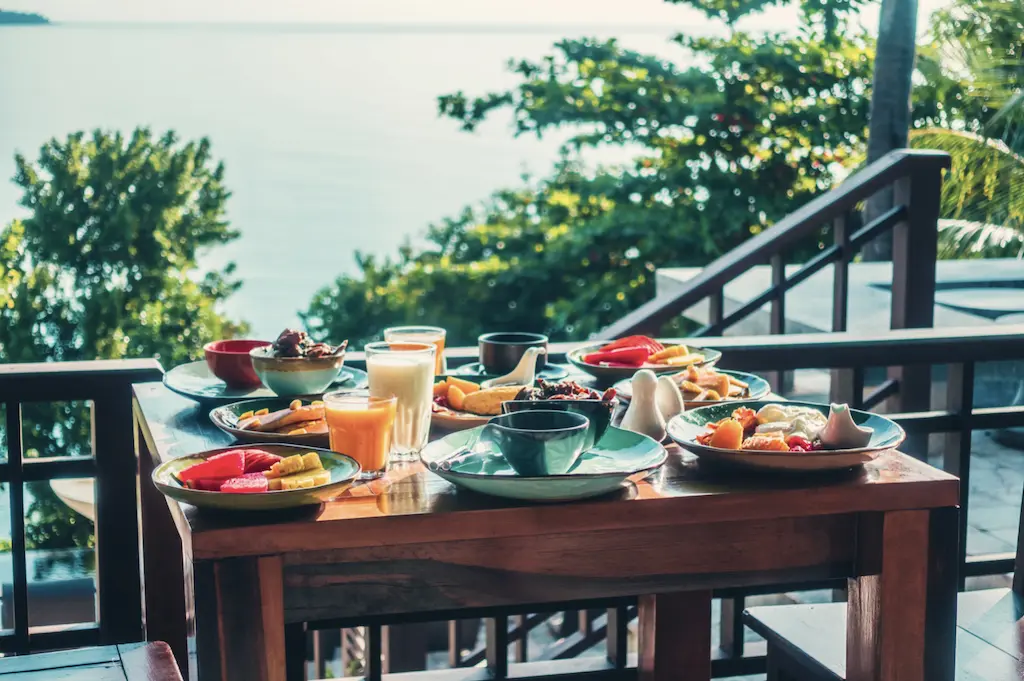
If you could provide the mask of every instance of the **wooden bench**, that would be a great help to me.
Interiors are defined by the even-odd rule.
[[[768,681],[846,681],[861,681],[855,673],[848,674],[846,654],[846,603],[827,603],[815,605],[790,605],[755,607],[744,612],[744,622],[767,640]],[[1021,681],[1024,677],[1024,555],[1024,541],[1018,539],[1013,589],[988,589],[961,593],[957,600],[956,681]]]
[[[0,658],[0,681],[95,681],[183,681],[169,647],[164,642],[153,642],[93,647],[4,658]]]

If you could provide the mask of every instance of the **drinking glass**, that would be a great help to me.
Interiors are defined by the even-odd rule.
[[[435,345],[418,342],[377,342],[365,345],[366,361],[370,395],[376,397],[396,397],[397,401],[392,444],[392,460],[417,460],[420,451],[427,444],[432,408],[435,359],[437,349]]]
[[[367,480],[383,476],[387,470],[392,444],[397,399],[393,397],[373,397],[366,391],[339,391],[325,394],[323,398],[331,450],[350,456],[358,462],[362,468],[360,479]]]
[[[433,344],[436,348],[434,375],[440,375],[446,373],[446,365],[444,353],[446,336],[446,330],[440,327],[426,326],[402,326],[398,327],[391,327],[384,330],[384,342],[413,342]]]

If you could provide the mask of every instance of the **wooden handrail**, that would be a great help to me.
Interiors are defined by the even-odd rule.
[[[951,163],[949,155],[942,152],[927,150],[900,150],[892,152],[866,167],[834,190],[818,196],[777,223],[709,264],[679,292],[653,299],[604,329],[600,335],[610,338],[641,332],[655,333],[664,323],[705,298],[720,292],[725,285],[754,265],[766,263],[773,256],[832,221],[843,217],[856,206],[880,190],[916,173],[936,171],[949,168]]]
[[[758,369],[841,368],[861,366],[883,366],[888,362],[900,364],[919,363],[945,364],[951,362],[1003,361],[1019,359],[1024,339],[1024,324],[894,330],[871,334],[849,332],[753,336],[699,337],[699,344],[725,351],[722,367],[736,369],[749,368]],[[472,346],[446,348],[445,355],[453,366],[476,360],[477,348]],[[565,354],[588,341],[553,343],[549,344],[549,359],[555,362],[564,362]],[[354,352],[346,354],[346,364],[364,366],[363,352]],[[693,339],[666,339],[667,342],[691,343]]]

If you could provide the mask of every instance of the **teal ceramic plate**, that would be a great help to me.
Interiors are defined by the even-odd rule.
[[[194,464],[210,456],[238,448],[227,447],[179,458],[163,463],[153,471],[152,478],[155,485],[161,492],[170,498],[202,508],[210,508],[226,510],[273,510],[320,504],[335,498],[344,492],[360,473],[360,465],[353,459],[345,455],[322,449],[281,444],[260,444],[259,448],[282,457],[314,451],[318,453],[324,468],[331,472],[331,481],[326,484],[306,489],[247,494],[239,494],[194,490],[183,487],[174,477],[174,473]]]
[[[211,373],[205,361],[198,361],[177,366],[166,373],[163,379],[165,386],[176,393],[204,404],[223,404],[246,399],[269,398],[279,397],[264,386],[250,389],[231,388]],[[330,389],[366,387],[367,376],[364,371],[346,366]]]
[[[722,463],[732,464],[749,468],[795,471],[832,470],[850,468],[870,461],[883,452],[898,447],[906,437],[905,431],[896,423],[877,414],[850,409],[855,424],[872,428],[874,432],[867,447],[857,449],[829,450],[801,453],[730,450],[706,446],[696,443],[696,437],[705,432],[707,424],[729,417],[735,408],[746,407],[755,410],[772,402],[768,399],[722,403],[685,412],[670,420],[667,428],[669,437],[685,449],[703,458]],[[829,411],[829,405],[786,401],[785,405],[811,407],[827,415]]]
[[[242,443],[282,443],[320,447],[329,447],[329,438],[327,433],[290,435],[243,430],[237,428],[238,419],[241,414],[251,411],[255,412],[265,408],[272,412],[285,409],[294,398],[273,397],[235,402],[215,408],[208,414],[213,424]],[[308,405],[309,399],[304,399],[303,403]]]
[[[482,365],[478,361],[474,363],[463,365],[452,370],[450,374],[456,376],[473,380],[483,380],[494,375],[486,373]],[[563,365],[555,364],[547,364],[537,375],[537,377],[547,381],[557,381],[566,378],[570,373],[568,368]]]
[[[677,373],[685,367],[656,364],[647,364],[641,367],[617,367],[597,365],[585,363],[582,359],[585,355],[593,352],[612,341],[598,341],[575,349],[565,355],[570,363],[579,369],[599,379],[607,385],[620,380],[631,378],[639,368],[649,369],[657,374],[668,374]],[[689,345],[690,351],[704,355],[704,361],[696,363],[695,366],[712,366],[721,358],[722,353],[717,350]]]
[[[459,453],[477,437],[478,429],[457,432],[428,444],[421,453],[421,459],[430,470],[458,487],[487,495],[527,501],[549,502],[578,500],[610,493],[630,479],[638,480],[663,465],[667,457],[666,449],[649,437],[611,426],[599,443],[592,449],[582,454],[579,460],[567,474],[542,477],[519,477],[500,455]],[[448,470],[438,469],[438,462],[453,462]]]
[[[731,404],[739,400],[755,400],[763,398],[769,394],[771,390],[770,385],[765,379],[753,374],[743,372],[715,369],[719,373],[728,375],[748,385],[745,394],[724,401]],[[632,395],[631,379],[624,379],[615,384],[616,395],[627,401],[631,399]],[[688,400],[684,402],[687,409],[692,409],[722,403],[722,400],[714,401],[706,401]]]

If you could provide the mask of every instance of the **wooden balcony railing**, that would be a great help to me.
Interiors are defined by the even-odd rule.
[[[0,631],[0,652],[7,654],[81,646],[123,643],[142,640],[143,634],[137,493],[137,470],[132,423],[132,383],[161,379],[162,372],[158,361],[134,360],[0,365],[0,402],[5,408],[6,460],[0,460],[0,480],[9,491],[12,567],[13,630]],[[96,479],[96,519],[95,523],[98,605],[94,623],[43,629],[30,627],[29,614],[30,605],[26,560],[26,532],[25,483],[73,477]],[[26,457],[22,434],[22,409],[25,404],[73,401],[88,401],[91,414],[91,456]]]
[[[766,230],[709,264],[675,293],[653,299],[603,330],[602,338],[613,338],[634,333],[656,335],[666,322],[707,299],[709,306],[709,323],[693,335],[720,335],[764,306],[770,305],[770,334],[785,334],[786,293],[831,263],[834,267],[831,331],[846,332],[849,295],[848,266],[863,245],[891,231],[893,242],[893,274],[891,294],[891,329],[927,328],[933,326],[939,212],[943,171],[950,167],[950,156],[940,151],[901,150],[892,152],[861,170],[833,191],[822,194]],[[724,286],[756,265],[771,265],[771,287],[733,310],[725,310]],[[923,368],[892,367],[892,377],[903,385],[898,398],[902,409],[920,409],[928,400],[929,377]],[[829,227],[833,242],[791,274],[785,274],[786,252],[796,244],[816,236]],[[859,229],[859,207],[878,192],[892,187],[895,206]]]

